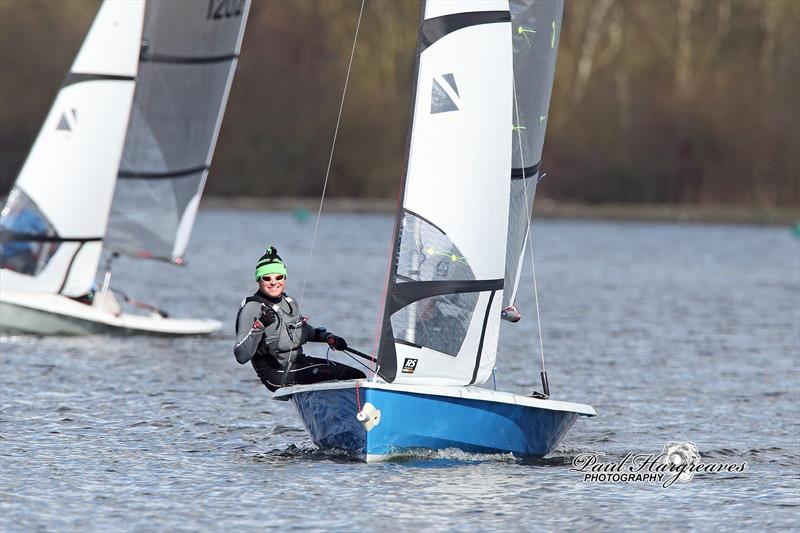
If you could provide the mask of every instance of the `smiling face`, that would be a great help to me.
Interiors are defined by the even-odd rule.
[[[261,276],[258,283],[260,291],[267,296],[274,298],[279,298],[284,291],[285,287],[285,276],[281,274],[273,274],[275,273]]]

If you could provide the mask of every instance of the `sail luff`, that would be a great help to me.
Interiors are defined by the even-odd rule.
[[[420,12],[416,51],[413,65],[409,119],[405,143],[404,162],[396,207],[392,239],[392,247],[389,260],[389,273],[387,277],[387,285],[378,343],[377,362],[376,373],[390,382],[396,373],[396,357],[390,319],[392,314],[390,304],[396,283],[396,279],[402,233],[403,208],[406,186],[415,113],[417,90],[419,79],[419,67],[420,59],[423,48],[423,29],[426,7],[428,0],[420,0]]]

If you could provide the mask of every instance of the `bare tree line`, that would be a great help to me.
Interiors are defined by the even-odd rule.
[[[542,195],[570,201],[800,207],[800,1],[778,0],[567,0],[543,163],[549,174],[541,189]],[[254,0],[240,63],[207,188],[211,194],[270,196],[318,195],[321,187],[360,2],[356,0]],[[367,0],[329,187],[331,196],[395,197],[402,170],[419,8],[418,0]],[[0,0],[0,191],[8,190],[96,11],[98,0]]]

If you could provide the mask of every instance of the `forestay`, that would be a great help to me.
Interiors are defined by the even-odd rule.
[[[134,256],[150,257],[180,262],[186,248],[212,158],[228,95],[235,70],[251,0],[208,0],[175,2],[157,1],[148,2],[145,16],[137,85],[112,208],[106,243],[110,250]]]
[[[510,200],[505,276],[504,308],[514,303],[517,292],[535,192],[541,169],[540,164],[547,122],[549,105],[555,72],[559,34],[563,9],[563,0],[510,0],[512,19],[512,33],[515,98],[513,116],[512,162]]]
[[[485,381],[489,377],[495,361],[503,286],[511,166],[512,54],[509,4],[507,0],[430,1],[424,3],[415,74],[414,100],[401,208],[397,215],[394,247],[379,348],[379,375],[389,382],[432,383],[461,385]]]
[[[105,2],[101,7],[24,164],[0,216],[0,261],[3,288],[47,292],[75,296],[86,294],[93,285],[105,231],[133,96],[144,9],[144,0]]]

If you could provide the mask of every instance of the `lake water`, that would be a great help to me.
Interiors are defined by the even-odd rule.
[[[232,323],[241,298],[253,292],[252,267],[267,244],[274,243],[289,267],[289,292],[299,299],[314,223],[301,223],[288,214],[205,209],[200,214],[185,268],[121,259],[114,267],[114,285],[135,297],[156,303],[176,316],[211,317],[226,323],[222,332],[203,338],[1,336],[0,347],[0,528],[4,532],[58,530],[80,531],[367,530],[429,528],[446,531],[513,530],[672,530],[739,531],[744,529],[793,530],[800,528],[800,242],[788,228],[573,221],[536,221],[534,231],[545,353],[554,398],[593,404],[599,416],[579,420],[550,457],[535,462],[451,452],[377,465],[354,463],[345,456],[315,450],[290,404],[272,401],[250,366],[238,366],[232,354]],[[381,306],[393,218],[387,215],[324,214],[302,307],[313,323],[343,335],[353,347],[372,352]],[[655,483],[590,483],[569,469],[576,454],[596,452],[604,462],[620,461],[627,453],[660,453],[666,441],[694,441],[704,462],[748,463],[745,473],[700,475],[667,488]],[[530,271],[521,288],[522,323],[504,326],[498,361],[497,388],[526,393],[538,385],[539,353]]]

